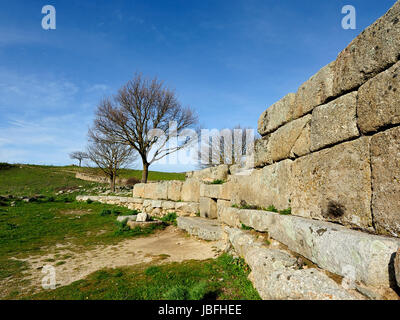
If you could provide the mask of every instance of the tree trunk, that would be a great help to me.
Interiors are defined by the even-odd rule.
[[[147,183],[148,177],[148,171],[149,165],[146,160],[145,162],[143,159],[143,167],[141,183]]]
[[[111,192],[115,192],[115,182],[116,178],[114,174],[111,178],[110,176],[110,188]]]
[[[83,160],[79,160],[79,167],[81,167],[81,161]]]

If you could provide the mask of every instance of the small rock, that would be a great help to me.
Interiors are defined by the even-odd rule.
[[[136,220],[138,222],[146,222],[148,218],[148,214],[144,212],[142,212],[138,214]]]

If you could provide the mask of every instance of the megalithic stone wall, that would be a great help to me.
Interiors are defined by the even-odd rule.
[[[244,200],[251,204],[262,206],[273,204],[279,209],[291,206],[292,214],[310,218],[338,222],[346,226],[368,230],[375,233],[400,237],[400,9],[399,0],[386,14],[365,30],[338,55],[337,59],[323,68],[301,86],[296,93],[290,93],[265,111],[258,121],[258,131],[262,137],[255,145],[255,169],[250,176],[232,178],[239,187],[233,193],[237,201]]]

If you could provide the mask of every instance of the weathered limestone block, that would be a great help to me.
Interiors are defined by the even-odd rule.
[[[296,270],[287,269],[275,271],[263,284],[259,291],[263,299],[284,300],[356,300],[356,297],[352,295],[321,271],[316,269]]]
[[[200,197],[200,216],[204,218],[215,219],[218,217],[217,210],[217,201],[213,199],[205,197]]]
[[[211,198],[218,199],[221,192],[222,186],[223,185],[216,185],[202,184],[200,187],[200,197],[207,197]]]
[[[223,223],[236,228],[240,228],[241,227],[241,223],[239,217],[238,209],[229,206],[225,206],[217,204],[218,210],[218,220]]]
[[[133,188],[133,197],[136,198],[144,198],[144,192],[146,184],[142,183],[138,183],[140,184],[135,184]]]
[[[314,220],[288,215],[281,215],[266,211],[244,210],[236,209],[239,216],[240,222],[261,232],[268,232],[270,237],[288,246],[289,249],[302,255],[316,264],[323,269],[342,276],[351,276],[353,280],[360,281],[367,285],[389,287],[392,276],[389,272],[394,254],[400,246],[400,239],[374,235],[349,229],[339,225],[323,221]]]
[[[180,201],[181,199],[181,194],[183,182],[181,181],[170,181],[166,184],[168,184],[168,188],[167,195],[168,200],[176,201]]]
[[[400,126],[374,135],[371,140],[372,185],[373,194],[372,199],[372,207],[375,226],[378,233],[400,237]]]
[[[149,217],[148,217],[147,213],[143,212],[142,212],[138,214],[136,218],[136,222],[143,222],[147,221]]]
[[[391,9],[382,17],[366,29],[355,39],[338,56],[335,66],[334,95],[337,96],[358,87],[388,67],[399,60],[400,44],[400,25],[399,21],[400,11],[400,3],[398,0]]]
[[[290,93],[263,112],[258,121],[258,132],[263,136],[274,131],[275,130],[293,119],[293,112],[295,100],[295,93]]]
[[[151,207],[156,208],[162,208],[163,202],[164,201],[158,200],[155,200],[151,201]]]
[[[255,168],[259,168],[272,163],[272,158],[268,149],[268,145],[270,137],[270,135],[266,136],[256,140],[254,146],[254,166]]]
[[[230,181],[233,187],[232,194],[232,203],[239,205],[244,200],[247,204],[262,207],[267,207],[273,204],[278,210],[283,210],[290,207],[291,191],[290,183],[291,167],[292,160],[285,160],[278,163],[265,167],[262,169],[253,170],[251,174],[246,176],[233,176]]]
[[[297,260],[293,256],[286,252],[281,250],[266,248],[250,234],[237,229],[227,228],[223,228],[228,235],[229,240],[237,253],[244,258],[252,270],[249,277],[262,298],[268,300],[326,300],[341,299],[339,300],[355,299],[346,290],[337,284],[318,269],[298,270]]]
[[[202,218],[194,217],[178,217],[177,222],[178,228],[182,229],[186,231],[190,234],[198,237],[205,240],[211,241],[215,241],[220,240],[224,238],[224,233],[220,224],[216,221]]]
[[[296,94],[294,111],[293,112],[293,118],[296,119],[312,111],[315,107],[324,103],[331,97],[333,96],[333,85],[335,62],[332,62],[326,66],[319,71],[307,81],[301,85]]]
[[[312,115],[307,115],[299,119],[292,121],[281,127],[271,134],[258,140],[255,147],[255,167],[262,167],[263,165],[270,164],[277,161],[297,156],[301,156],[309,153],[310,147],[310,140],[308,137],[310,132],[310,128],[308,125],[311,121]]]
[[[370,206],[371,196],[371,177],[369,149],[370,137],[363,137],[354,141],[348,142],[305,156],[294,161],[291,167],[292,213],[296,215],[324,220],[339,222],[343,224],[366,229],[372,226],[372,219]]]
[[[165,182],[160,182],[156,183],[147,183],[144,188],[144,193],[143,198],[157,200],[167,200],[167,196],[168,184]]]
[[[231,201],[227,200],[219,199],[217,199],[217,208],[224,207],[231,207]]]
[[[175,208],[175,202],[173,201],[162,201],[162,203],[161,207],[166,210],[176,209]]]
[[[227,177],[229,172],[229,166],[224,164],[225,165],[221,165],[214,167],[207,168],[199,171],[195,171],[188,175],[187,174],[187,178],[192,179],[192,178],[206,181],[221,180],[226,180]]]
[[[200,194],[200,184],[201,184],[200,180],[199,180],[195,178],[190,178],[183,182],[182,187],[181,196],[181,200],[185,202],[199,202]]]
[[[200,197],[207,197],[217,199],[230,200],[233,186],[232,183],[228,182],[223,184],[218,185],[202,184],[200,187]]]
[[[178,211],[189,214],[195,214],[199,213],[200,208],[199,207],[199,203],[195,202],[176,202],[175,205],[175,209]]]
[[[118,222],[129,221],[136,221],[137,215],[130,215],[128,216],[118,216],[117,219]]]
[[[381,73],[361,86],[359,90],[358,105],[357,104],[358,124],[361,131],[365,133],[377,131],[379,128],[400,123],[400,62],[399,62],[387,70]]]
[[[400,287],[400,247],[396,254],[394,262],[395,278],[396,278],[397,286]]]
[[[312,114],[311,137],[311,150],[315,151],[327,146],[359,136],[359,132],[357,126],[357,92],[352,92],[337,99],[327,104],[315,108]]]

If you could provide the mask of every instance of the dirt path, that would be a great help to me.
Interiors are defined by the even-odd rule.
[[[36,291],[40,290],[43,276],[42,268],[47,265],[54,266],[56,271],[56,279],[57,287],[67,285],[73,282],[84,278],[95,271],[105,268],[113,268],[154,262],[155,263],[181,262],[185,260],[204,260],[217,257],[223,248],[223,244],[219,242],[208,242],[189,237],[176,227],[171,226],[154,235],[148,237],[122,241],[115,245],[102,245],[90,250],[64,245],[58,245],[47,254],[39,256],[32,256],[23,260],[29,263],[29,269],[24,272],[26,275],[25,279],[29,279],[30,283],[29,287],[24,289]],[[59,264],[61,260],[64,264]]]

